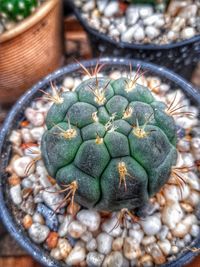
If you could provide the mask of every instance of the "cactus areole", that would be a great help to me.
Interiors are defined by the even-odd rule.
[[[176,140],[176,127],[173,117],[169,114],[166,104],[156,100],[148,88],[136,83],[136,79],[121,78],[116,80],[111,80],[106,77],[99,77],[86,80],[79,85],[75,91],[64,92],[60,94],[55,94],[52,98],[54,102],[47,115],[46,122],[47,129],[42,138],[41,147],[43,160],[50,176],[54,177],[61,186],[64,193],[66,187],[69,196],[74,197],[76,201],[84,207],[110,211],[117,211],[124,208],[132,210],[145,205],[149,198],[159,191],[169,178],[177,159]]]
[[[37,6],[39,2],[38,0],[0,0],[0,18],[1,16],[3,17],[14,21],[18,21],[22,20],[27,17],[34,11]]]

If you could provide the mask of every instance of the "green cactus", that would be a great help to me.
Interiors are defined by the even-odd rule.
[[[3,17],[14,21],[18,21],[22,20],[28,16],[34,11],[37,6],[39,2],[38,0],[0,0],[0,18],[1,16]]]
[[[149,89],[136,83],[136,79],[121,78],[116,80],[110,80],[106,77],[91,78],[81,83],[74,91],[64,92],[60,95],[54,92],[54,96],[51,98],[54,102],[47,114],[46,123],[47,129],[42,138],[41,145],[42,156],[48,172],[68,193],[68,196],[74,197],[77,202],[88,208],[111,211],[125,209],[134,209],[142,206],[168,181],[172,168],[176,163],[177,156],[176,143],[176,128],[174,120],[166,106],[163,102],[156,101]]]

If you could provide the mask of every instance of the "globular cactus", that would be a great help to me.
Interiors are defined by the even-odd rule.
[[[65,92],[61,94],[55,93],[51,98],[54,102],[47,114],[46,123],[47,129],[42,138],[41,145],[42,156],[49,175],[55,178],[62,187],[61,192],[66,192],[66,199],[71,198],[85,207],[101,210],[114,211],[125,209],[131,210],[142,206],[147,203],[149,198],[159,191],[169,178],[173,167],[176,163],[177,156],[176,143],[176,128],[174,120],[171,114],[171,107],[167,107],[163,102],[156,101],[149,89],[137,83],[138,72],[134,78],[122,78],[114,80],[105,77],[91,78],[82,82],[74,91]]]
[[[34,11],[38,4],[38,0],[0,0],[0,17],[3,16],[1,17],[15,21],[19,21],[25,18],[31,14]]]

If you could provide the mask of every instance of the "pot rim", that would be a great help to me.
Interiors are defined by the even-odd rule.
[[[56,5],[57,5],[60,0],[48,0],[48,1],[41,4],[41,6],[39,6],[35,12],[20,22],[16,24],[17,25],[13,28],[0,35],[0,44],[4,42],[8,41],[13,38],[14,38],[19,35],[26,31],[30,28],[32,27],[48,15],[48,14],[52,9]]]
[[[200,41],[200,34],[197,35],[191,38],[176,42],[165,44],[160,45],[156,44],[141,44],[131,43],[120,41],[118,42],[113,39],[107,35],[98,31],[90,26],[87,21],[87,20],[84,19],[79,11],[79,10],[72,1],[73,0],[69,0],[69,4],[73,10],[77,18],[85,30],[90,34],[96,36],[96,37],[113,45],[122,49],[133,49],[150,50],[154,50],[152,51],[159,50],[166,50],[176,48],[178,48],[182,46],[187,45]]]
[[[23,232],[17,223],[14,219],[12,214],[6,204],[6,198],[4,197],[3,178],[3,167],[0,163],[0,216],[9,233],[32,257],[43,265],[51,267],[55,267],[66,266],[50,257],[50,255],[37,245],[25,234]],[[197,89],[193,88],[191,84],[185,80],[180,76],[169,70],[164,67],[160,67],[156,65],[151,63],[147,63],[139,60],[119,58],[114,58],[104,57],[106,58],[87,60],[80,62],[86,67],[91,67],[95,66],[98,61],[101,64],[105,64],[108,66],[125,66],[129,67],[130,63],[135,67],[141,66],[143,68],[153,71],[157,75],[167,79],[175,83],[190,95],[192,99],[196,100],[200,107],[200,94]],[[40,81],[35,85],[20,98],[12,108],[7,117],[4,123],[0,132],[0,162],[2,162],[4,157],[3,153],[4,145],[10,133],[13,128],[12,124],[15,119],[15,115],[22,110],[22,106],[26,105],[27,101],[32,101],[38,91],[44,86],[48,84],[53,80],[60,77],[60,76],[70,74],[75,71],[80,70],[81,66],[77,63],[73,63],[75,64],[70,64],[50,74]],[[167,264],[161,265],[161,267],[179,267],[184,265],[189,262],[194,258],[195,254],[188,250],[189,251],[184,251],[178,254],[178,257],[173,261],[168,262]],[[200,246],[200,235],[195,242],[195,247]]]

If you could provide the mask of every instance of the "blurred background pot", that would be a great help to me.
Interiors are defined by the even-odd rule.
[[[20,124],[20,122],[24,120],[24,110],[31,105],[31,102],[36,98],[40,97],[42,93],[39,89],[47,90],[51,81],[55,82],[58,86],[63,85],[63,81],[66,76],[79,77],[81,68],[79,64],[71,64],[49,75],[30,89],[27,93],[23,95],[13,107],[4,124],[0,133],[0,212],[2,220],[10,233],[27,252],[39,262],[43,265],[55,267],[66,266],[66,263],[59,262],[50,257],[49,253],[40,246],[31,241],[21,224],[17,222],[16,218],[12,212],[12,203],[8,194],[7,174],[5,172],[6,166],[8,165],[11,155],[11,145],[9,141],[9,136],[12,130],[18,128]],[[164,82],[175,88],[180,88],[195,105],[200,106],[200,93],[191,86],[191,85],[178,75],[162,67],[136,60],[130,60],[119,58],[103,58],[99,60],[90,60],[81,62],[86,68],[95,67],[98,61],[101,64],[105,64],[104,69],[104,73],[108,74],[110,71],[118,69],[122,71],[126,70],[129,71],[130,63],[134,69],[137,69],[139,65],[143,71],[148,71],[148,75],[157,76]],[[191,247],[200,247],[200,236],[197,236],[188,247],[189,249],[184,250],[175,256],[173,261],[167,262],[169,263],[160,266],[164,267],[178,267],[183,266],[191,261],[196,254],[189,250]]]
[[[116,41],[107,35],[98,31],[90,26],[87,21],[87,20],[83,18],[80,11],[71,0],[69,3],[73,9],[76,16],[87,33],[91,45],[92,51],[94,57],[101,56],[121,56],[127,58],[133,58],[150,62],[162,65],[172,70],[181,75],[189,81],[198,61],[200,60],[200,34],[192,38],[177,42],[163,45],[151,44],[141,44],[129,43],[120,41]]]
[[[9,104],[15,101],[24,91],[50,72],[58,68],[63,63],[64,57],[64,50],[62,28],[62,1],[58,0],[49,0],[41,5],[37,11],[27,18],[18,24],[12,29],[0,35],[0,104]]]

